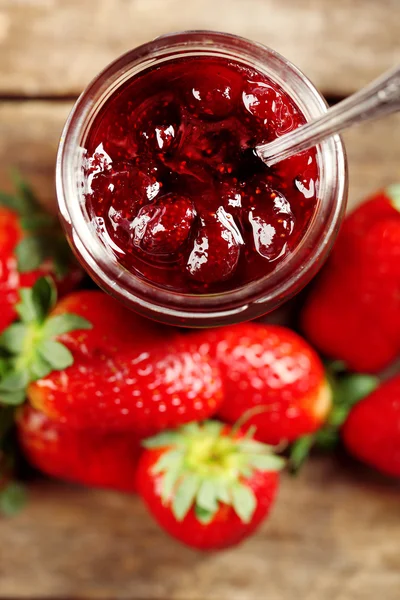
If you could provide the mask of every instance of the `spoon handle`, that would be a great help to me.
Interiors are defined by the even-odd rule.
[[[256,147],[256,154],[270,167],[279,162],[311,147],[328,137],[341,131],[346,128],[363,121],[383,116],[400,110],[400,65],[384,74],[370,84],[328,110],[323,116],[308,123],[289,133],[285,134],[271,142]]]

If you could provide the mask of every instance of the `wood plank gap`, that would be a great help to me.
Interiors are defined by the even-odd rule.
[[[0,102],[12,102],[21,103],[42,101],[43,102],[53,102],[57,103],[68,102],[74,102],[79,96],[74,94],[56,95],[28,95],[6,94],[0,94]]]

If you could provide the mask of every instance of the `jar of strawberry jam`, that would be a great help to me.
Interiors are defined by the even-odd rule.
[[[253,153],[254,146],[273,139],[326,112],[325,99],[296,67],[269,48],[233,35],[204,31],[193,31],[164,36],[124,54],[96,77],[79,98],[66,124],[60,144],[57,165],[57,193],[62,221],[71,245],[86,270],[101,287],[135,311],[160,321],[186,326],[218,325],[252,319],[273,310],[301,289],[319,269],[333,244],[345,207],[347,187],[346,160],[341,138],[336,135],[314,148],[269,168]]]

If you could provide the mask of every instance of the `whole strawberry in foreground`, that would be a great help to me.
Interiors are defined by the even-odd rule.
[[[128,492],[135,492],[135,479],[138,460],[141,450],[139,441],[131,433],[101,433],[93,431],[74,430],[60,423],[51,420],[44,414],[25,404],[18,415],[17,426],[19,443],[26,457],[32,465],[49,475],[69,481]]]
[[[314,351],[302,338],[292,331],[284,327],[254,323],[247,323],[192,335],[194,340],[198,343],[201,354],[215,358],[220,369],[224,393],[224,400],[218,412],[222,420],[233,424],[244,416],[246,420],[246,427],[254,425],[256,438],[271,444],[294,440],[306,433],[312,432],[319,428],[324,421],[329,411],[331,403],[331,395],[320,359]]]
[[[59,335],[57,339],[72,353],[73,363],[66,369],[55,370],[31,384],[28,389],[28,397],[32,405],[54,420],[60,421],[71,427],[85,429],[93,428],[111,431],[131,431],[142,437],[191,421],[207,418],[216,412],[222,400],[222,388],[218,370],[208,358],[201,355],[189,337],[179,336],[173,331],[161,327],[129,311],[109,296],[99,291],[83,291],[65,297],[56,307],[50,318],[62,318],[64,314],[72,312],[90,321],[92,328],[88,330],[78,330]]]
[[[357,458],[384,473],[391,476],[400,477],[400,375],[397,376],[383,383],[374,391],[353,407],[343,427],[341,432],[344,443],[349,452]]]
[[[17,177],[17,193],[13,195],[0,192],[0,333],[18,317],[15,307],[19,300],[19,290],[23,288],[32,287],[39,278],[45,275],[51,276],[56,284],[60,296],[72,290],[82,280],[82,271],[74,261],[56,218],[46,213],[40,206],[29,186]]]
[[[302,324],[304,331],[313,344],[326,355],[344,361],[350,370],[362,372],[378,372],[397,358],[400,353],[400,185],[394,185],[378,193],[351,213],[344,222],[331,256],[311,292],[302,314]]]
[[[202,550],[222,549],[237,544],[254,532],[268,514],[277,492],[279,477],[278,471],[283,465],[283,460],[271,453],[271,448],[253,439],[251,435],[230,428],[216,421],[210,421],[203,423],[190,423],[175,431],[164,432],[146,441],[144,451],[140,459],[137,474],[137,488],[151,513],[163,529],[186,545]]]

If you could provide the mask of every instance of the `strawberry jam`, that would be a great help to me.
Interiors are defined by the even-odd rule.
[[[292,130],[305,122],[304,116],[288,95],[275,83],[261,73],[228,59],[204,57],[178,59],[150,69],[130,80],[109,98],[96,117],[87,136],[85,168],[87,210],[103,243],[112,249],[121,265],[136,275],[161,287],[182,293],[212,293],[232,290],[263,277],[279,267],[280,262],[296,248],[306,231],[316,208],[318,185],[318,169],[315,149],[302,153],[269,169],[254,153],[254,147]]]

